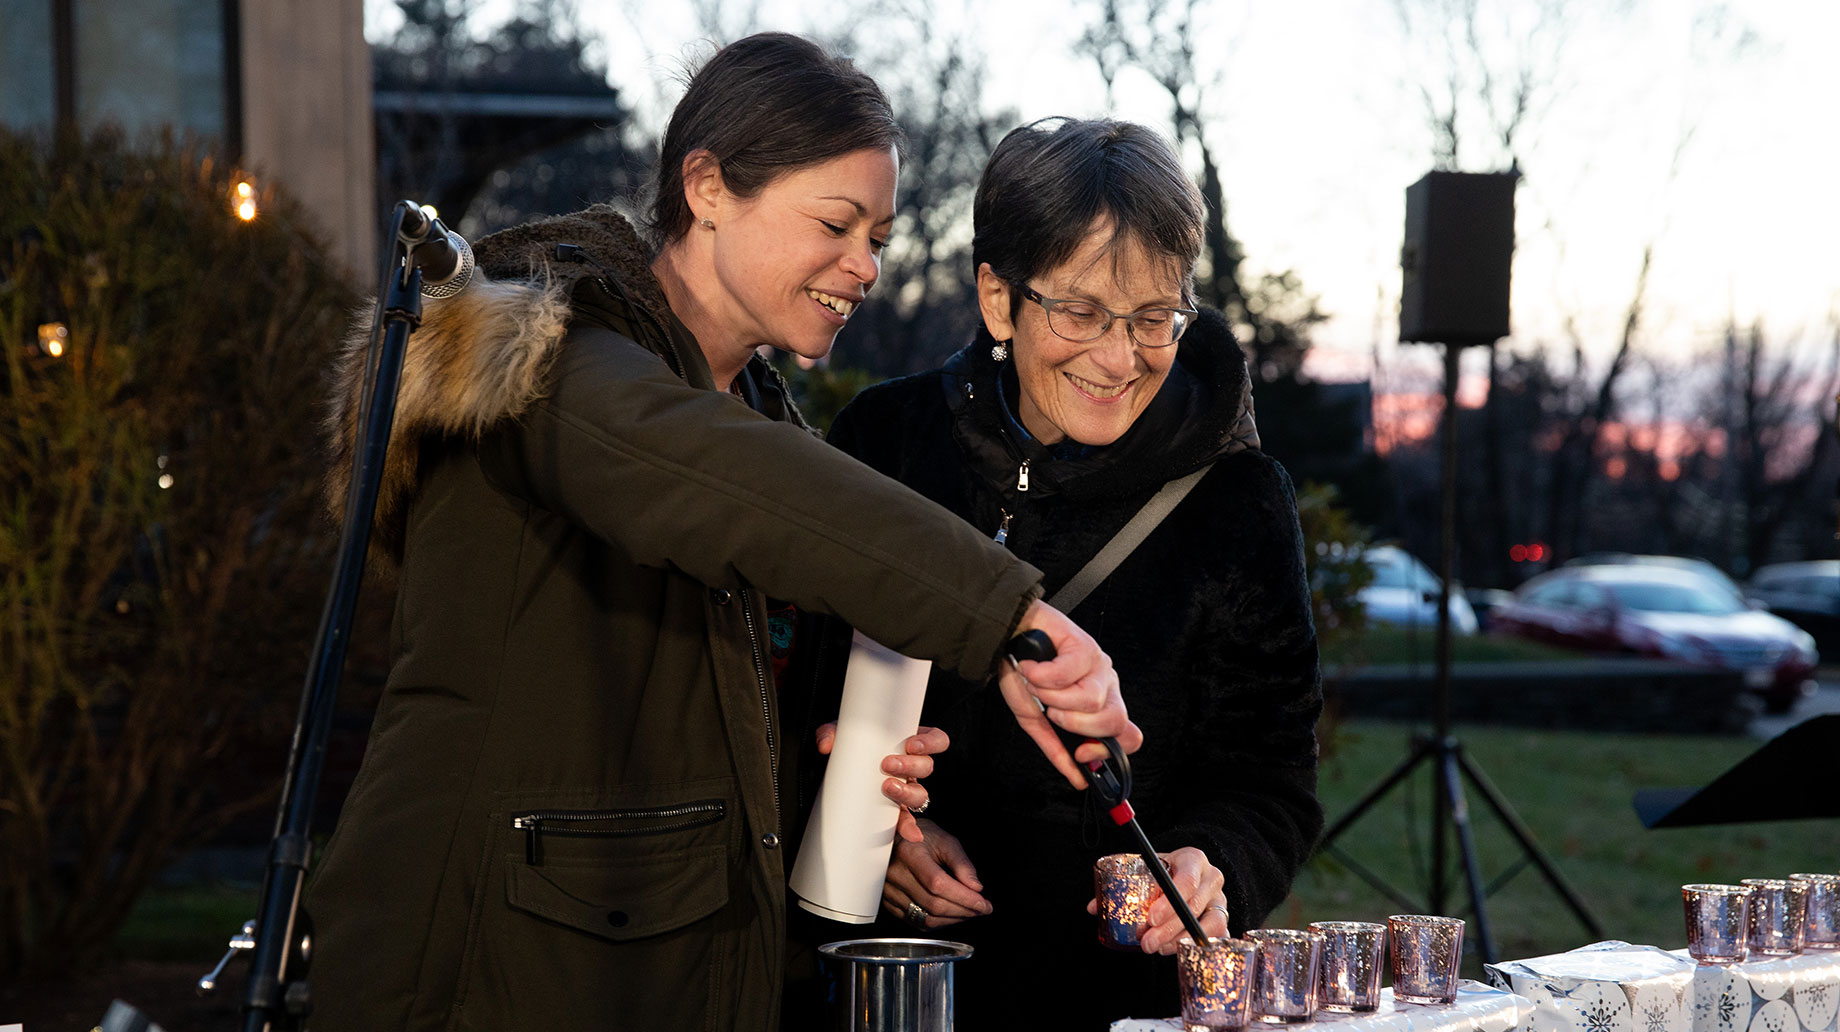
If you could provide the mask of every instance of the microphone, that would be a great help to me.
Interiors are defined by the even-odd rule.
[[[421,292],[425,297],[439,299],[455,296],[466,287],[474,271],[475,261],[471,248],[463,237],[449,229],[426,209],[405,200],[398,205],[404,210],[399,238],[408,248],[408,260],[411,267],[421,270],[423,277]]]

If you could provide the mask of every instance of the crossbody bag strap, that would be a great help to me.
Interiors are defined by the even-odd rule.
[[[1181,478],[1166,483],[1111,539],[1075,576],[1048,600],[1047,604],[1063,613],[1071,613],[1155,528],[1181,501],[1211,468],[1210,463]]]

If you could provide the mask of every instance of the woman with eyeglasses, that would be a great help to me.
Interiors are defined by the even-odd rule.
[[[1115,658],[1124,696],[1148,743],[1132,760],[1136,815],[1210,936],[1256,927],[1286,894],[1320,829],[1314,729],[1321,705],[1317,650],[1293,489],[1282,467],[1259,449],[1245,359],[1221,315],[1196,309],[1190,292],[1202,240],[1202,202],[1166,141],[1144,127],[1116,121],[1052,120],[1012,131],[991,156],[976,196],[974,257],[983,330],[942,368],[868,389],[835,420],[831,442],[935,500],[1043,571],[1045,596],[1053,601],[1154,497],[1174,505],[1128,553],[1067,611]],[[1083,793],[1027,764],[1011,719],[974,685],[941,671],[930,684],[924,721],[947,730],[954,745],[937,763],[922,843],[898,842],[884,890],[884,911],[913,930],[966,941],[977,953],[957,971],[958,1012],[981,1027],[1103,1028],[1114,1018],[1176,1014],[1175,945],[1184,932],[1167,900],[1154,903],[1136,955],[1109,951],[1097,944],[1091,868],[1100,855],[1134,851],[1133,841]]]

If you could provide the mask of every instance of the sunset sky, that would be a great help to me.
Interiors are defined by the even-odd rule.
[[[1762,321],[1774,336],[1824,347],[1840,307],[1840,59],[1840,3],[1824,0],[1743,0],[1725,5],[1665,0],[1617,4],[1556,0],[1482,1],[1479,34],[1497,72],[1520,63],[1535,69],[1535,108],[1522,138],[1512,347],[1565,343],[1568,321],[1594,359],[1613,347],[1646,244],[1655,246],[1643,345],[1652,353],[1685,356],[1715,346],[1726,320]],[[1368,378],[1403,388],[1436,365],[1428,349],[1395,345],[1404,188],[1433,166],[1422,85],[1440,89],[1449,62],[1430,20],[1408,33],[1397,0],[1253,0],[1213,3],[1197,37],[1205,77],[1208,142],[1222,161],[1230,223],[1255,269],[1295,269],[1333,318],[1319,332],[1313,371],[1327,379]],[[1119,116],[1167,126],[1167,99],[1142,80],[1123,79],[1111,108],[1094,66],[1072,55],[1072,42],[1095,9],[1090,3],[924,3],[935,37],[959,34],[979,48],[988,66],[985,106],[1016,109],[1023,121],[1054,114]],[[604,40],[611,78],[646,119],[661,120],[676,98],[684,65],[705,55],[690,4],[582,4],[583,30]],[[759,5],[725,4],[727,34],[763,27],[813,32],[822,8],[763,0]],[[863,38],[915,38],[917,23],[896,19],[862,22]],[[1459,156],[1463,171],[1497,171],[1500,151],[1468,145]],[[387,33],[393,11],[385,0],[370,0],[372,37]],[[480,5],[481,26],[503,17],[509,1]],[[1403,0],[1421,18],[1449,0]],[[1471,145],[1484,141],[1484,125],[1469,121],[1461,131]]]

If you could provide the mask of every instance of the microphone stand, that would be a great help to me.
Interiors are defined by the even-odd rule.
[[[404,237],[405,224],[413,226],[422,213],[409,201],[396,204],[388,237],[360,407],[358,443],[332,585],[323,610],[292,744],[252,944],[233,941],[232,948],[254,950],[242,1007],[245,1032],[303,1029],[312,1004],[306,976],[312,953],[311,924],[301,907],[301,895],[311,856],[311,820],[368,549],[370,534],[396,405],[399,380],[408,336],[421,322],[423,274],[413,255],[417,239]]]

